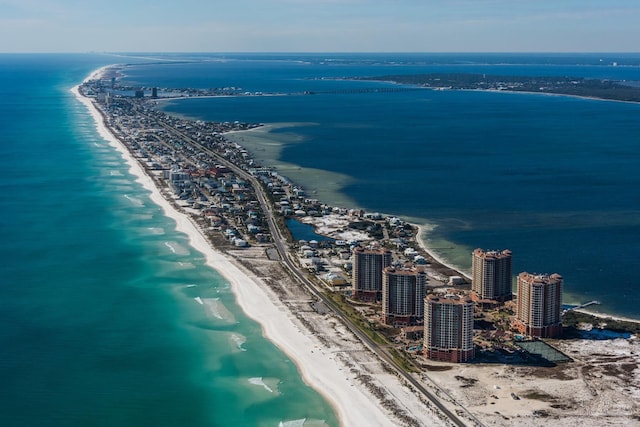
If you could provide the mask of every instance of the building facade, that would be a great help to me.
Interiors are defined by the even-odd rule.
[[[472,290],[480,299],[501,301],[510,300],[512,297],[512,254],[510,250],[496,251],[485,251],[481,249],[475,249],[472,254]]]
[[[548,338],[560,336],[562,332],[562,291],[563,277],[558,274],[547,275],[545,274],[539,275],[523,272],[518,275],[517,284],[517,297],[515,326],[522,333],[533,337]]]
[[[383,318],[384,323],[395,327],[399,327],[415,325],[422,322],[424,318],[424,300],[426,293],[426,287],[427,279],[424,270],[414,268],[410,269],[404,269],[392,267],[385,267],[383,271],[382,306]]]
[[[392,254],[390,250],[356,247],[353,251],[353,297],[360,300],[367,301],[381,301],[382,295],[383,269],[391,265],[392,259]]]
[[[474,357],[473,326],[474,304],[470,298],[457,296],[447,297],[429,295],[425,298],[424,337],[424,355],[432,360],[457,363],[470,361]]]

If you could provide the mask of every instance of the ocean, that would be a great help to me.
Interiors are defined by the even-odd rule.
[[[640,105],[627,103],[535,94],[464,91],[374,91],[370,89],[399,87],[388,83],[353,81],[348,77],[439,72],[468,72],[502,75],[554,75],[621,80],[634,84],[640,80],[640,54],[475,54],[375,54],[257,55],[194,56],[201,62],[189,64],[165,63],[127,69],[125,81],[133,84],[206,88],[236,86],[263,96],[253,96],[165,101],[162,107],[168,112],[198,119],[266,123],[264,129],[233,135],[234,140],[246,146],[261,163],[276,166],[282,173],[305,187],[310,195],[337,206],[353,207],[400,216],[425,227],[424,242],[445,261],[468,273],[473,248],[512,249],[515,272],[558,273],[565,277],[564,302],[571,305],[598,299],[601,303],[592,310],[639,319],[640,298],[634,277],[640,246]]]
[[[91,115],[69,90],[99,66],[122,61],[119,57],[96,55],[0,55],[0,164],[5,176],[0,182],[2,194],[1,208],[0,327],[0,426],[218,426],[339,425],[332,408],[319,394],[304,384],[293,362],[262,335],[260,325],[246,317],[237,305],[226,280],[205,264],[203,256],[190,247],[186,236],[175,231],[175,222],[169,220],[130,173],[122,157],[98,135]]]

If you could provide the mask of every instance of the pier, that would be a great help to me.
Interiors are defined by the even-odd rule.
[[[587,302],[580,305],[563,310],[562,314],[564,314],[570,311],[580,309],[585,308],[592,305],[597,305],[601,304],[600,302],[596,300],[592,300],[592,301]]]

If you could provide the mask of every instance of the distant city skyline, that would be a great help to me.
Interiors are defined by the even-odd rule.
[[[640,3],[634,0],[568,0],[560,2],[533,0],[403,0],[237,0],[233,2],[208,2],[197,0],[141,2],[118,0],[103,1],[51,0],[3,0],[0,4],[0,52],[351,52],[639,52],[637,42],[640,38]]]

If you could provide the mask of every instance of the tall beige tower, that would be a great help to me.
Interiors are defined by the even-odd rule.
[[[512,254],[510,250],[496,251],[485,251],[481,249],[475,249],[472,254],[472,290],[481,299],[504,301],[512,298]]]
[[[390,250],[369,248],[356,247],[353,251],[353,294],[354,298],[366,301],[380,301],[382,296],[382,283],[383,279],[382,274],[383,269],[391,265],[392,259],[392,254]]]
[[[382,309],[384,323],[396,327],[415,325],[423,320],[424,316],[424,300],[426,293],[426,285],[427,279],[424,270],[413,268],[404,268],[386,267],[383,272]]]
[[[456,296],[442,297],[431,294],[425,298],[425,306],[424,355],[428,358],[434,360],[457,363],[470,361],[474,357],[473,330],[473,324],[474,304],[470,298]]]
[[[562,331],[562,291],[563,277],[558,274],[547,275],[545,274],[537,275],[524,272],[518,275],[517,284],[516,326],[520,332],[533,337],[549,338],[561,335]]]

